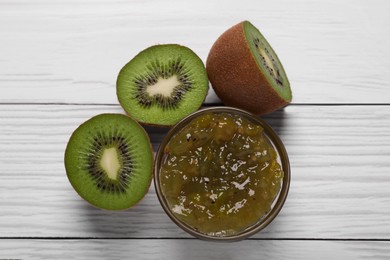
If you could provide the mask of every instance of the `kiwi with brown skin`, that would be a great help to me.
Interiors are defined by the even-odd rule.
[[[259,30],[248,21],[244,21],[234,26],[223,33],[217,40],[212,47],[207,58],[206,67],[207,73],[212,86],[218,96],[222,101],[226,105],[237,107],[259,115],[270,113],[285,106],[291,102],[292,96],[289,82],[281,63],[276,54]]]

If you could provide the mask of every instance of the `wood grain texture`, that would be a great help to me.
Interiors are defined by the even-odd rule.
[[[273,223],[255,237],[259,238],[390,239],[390,176],[389,172],[390,162],[390,106],[304,106],[292,105],[265,118],[279,133],[289,153],[292,169],[292,179],[289,197],[281,213]],[[137,238],[190,237],[171,222],[159,205],[153,186],[143,201],[135,208],[122,212],[109,212],[96,209],[90,206],[77,196],[67,180],[63,164],[63,153],[71,133],[81,123],[94,115],[101,113],[114,112],[122,113],[122,109],[118,106],[62,105],[0,105],[0,233],[2,237],[130,237]],[[155,150],[167,129],[147,128]]]
[[[390,242],[334,241],[264,241],[248,240],[236,243],[213,243],[196,240],[181,240],[161,239],[151,240],[147,239],[139,240],[30,240],[2,240],[0,244],[0,259],[37,259],[41,260],[48,259],[114,259],[169,259],[173,260],[192,259],[260,259],[349,259],[388,259],[390,255]]]
[[[41,102],[118,104],[115,93],[115,81],[120,68],[141,50],[153,44],[166,43],[178,43],[190,47],[205,61],[212,44],[223,31],[242,20],[249,20],[260,28],[277,52],[284,65],[292,85],[295,103],[390,103],[390,75],[387,71],[390,66],[390,35],[387,28],[390,21],[390,6],[388,1],[382,0],[365,1],[343,0],[312,1],[308,0],[290,0],[270,1],[263,5],[255,1],[238,1],[234,0],[218,1],[201,0],[197,1],[147,1],[125,0],[55,1],[41,0],[29,1],[21,0],[11,1],[1,0],[0,8],[0,103]],[[206,102],[219,102],[211,90]]]

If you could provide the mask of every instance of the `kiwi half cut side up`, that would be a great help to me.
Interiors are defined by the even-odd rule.
[[[100,114],[90,119],[79,126],[73,133],[66,148],[65,155],[65,166],[68,178],[72,186],[80,196],[91,204],[99,208],[110,210],[121,210],[129,208],[133,206],[142,199],[148,190],[152,179],[153,155],[149,138],[144,129],[135,121],[127,116],[119,114]]]
[[[169,126],[174,124],[187,115],[197,110],[203,102],[208,92],[208,80],[206,70],[202,61],[193,51],[186,47],[174,44],[168,44],[164,45],[156,45],[143,50],[121,69],[117,79],[117,93],[118,99],[121,105],[128,114],[136,120],[145,124],[161,126]]]
[[[206,64],[207,73],[213,88],[218,96],[224,104],[244,109],[258,115],[269,113],[285,106],[292,101],[292,95],[289,81],[285,71],[277,55],[260,31],[248,21],[244,21],[234,26],[223,33],[217,40],[212,47],[208,56]]]

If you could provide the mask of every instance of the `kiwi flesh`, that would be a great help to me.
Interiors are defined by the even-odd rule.
[[[212,47],[207,58],[206,67],[210,82],[217,95],[222,101],[226,105],[237,107],[251,112],[260,115],[272,112],[287,105],[292,99],[290,84],[284,69],[280,61],[275,52],[259,30],[248,21],[244,21],[230,28],[219,37]]]
[[[129,208],[133,206],[142,199],[148,190],[152,179],[153,158],[153,154],[148,136],[143,128],[135,121],[127,116],[119,114],[100,114],[88,120],[79,126],[72,134],[66,148],[65,155],[65,166],[68,178],[72,186],[81,197],[91,204],[99,208],[110,210],[121,210]]]
[[[167,44],[163,45],[156,45],[143,50],[121,69],[117,79],[117,93],[118,99],[121,105],[128,114],[136,120],[145,124],[161,126],[169,126],[174,124],[187,115],[197,110],[203,102],[208,92],[208,79],[204,64],[201,60],[193,51],[186,47],[174,44]]]

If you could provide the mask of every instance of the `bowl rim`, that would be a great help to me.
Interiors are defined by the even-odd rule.
[[[280,212],[286,200],[289,190],[291,175],[289,159],[285,146],[277,134],[270,125],[258,116],[244,110],[226,106],[214,106],[200,109],[188,115],[182,119],[171,128],[165,136],[158,149],[155,156],[154,171],[154,185],[158,199],[163,209],[173,222],[183,230],[195,237],[203,240],[214,241],[238,241],[251,236],[263,229],[271,223]],[[215,112],[220,113],[224,112],[236,114],[246,117],[262,126],[267,136],[277,150],[282,166],[284,173],[281,189],[277,197],[271,210],[260,221],[237,234],[229,236],[213,236],[202,233],[195,230],[189,225],[177,218],[170,209],[162,193],[160,186],[159,170],[164,153],[164,149],[174,134],[175,134],[194,118],[206,112]]]

